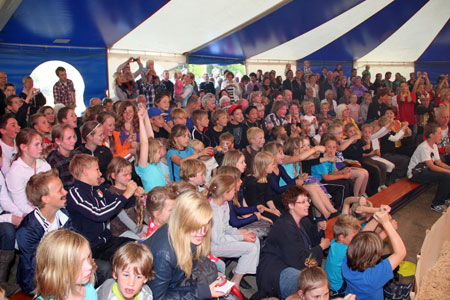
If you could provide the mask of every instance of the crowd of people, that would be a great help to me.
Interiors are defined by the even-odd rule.
[[[211,77],[206,73],[198,84],[193,74],[176,71],[173,82],[166,70],[159,79],[150,60],[144,67],[139,58],[130,58],[118,67],[115,77],[115,98],[92,98],[82,117],[75,114],[75,87],[61,66],[55,70],[59,79],[53,87],[55,106],[50,107],[30,76],[25,76],[23,90],[19,95],[4,73],[0,71],[0,284],[9,296],[18,291],[18,285],[8,283],[8,276],[18,248],[17,282],[23,292],[41,299],[206,299],[232,296],[219,288],[228,280],[234,285],[233,292],[251,287],[244,277],[256,275],[257,292],[252,298],[308,299],[344,297],[350,299],[378,299],[406,296],[410,287],[398,284],[395,271],[407,253],[388,206],[373,207],[368,198],[404,177],[416,182],[440,184],[430,209],[444,213],[450,200],[450,140],[449,123],[450,93],[448,75],[441,75],[433,87],[426,72],[411,73],[408,81],[397,72],[392,82],[390,73],[376,74],[373,83],[369,65],[359,77],[355,68],[348,77],[338,64],[335,70],[322,69],[320,74],[313,73],[307,60],[303,68],[295,71],[287,64],[285,73],[277,77],[275,71],[251,73],[237,79],[231,71]],[[325,239],[327,219],[338,217],[333,229],[334,240]],[[390,239],[392,254],[381,258],[384,239]],[[227,275],[225,262],[237,261],[236,267]],[[132,74],[130,66],[138,63],[138,70]]]

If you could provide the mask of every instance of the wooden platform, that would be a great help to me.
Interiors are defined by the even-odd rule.
[[[422,184],[410,181],[408,178],[404,178],[393,184],[387,188],[369,198],[372,203],[374,207],[380,207],[380,205],[387,205],[391,206],[391,214],[392,214],[399,210],[399,209],[425,190],[429,185]],[[327,229],[324,235],[331,240],[333,237],[333,225],[337,218],[333,218],[327,221]]]

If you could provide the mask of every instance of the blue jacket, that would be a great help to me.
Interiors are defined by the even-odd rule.
[[[16,234],[16,238],[19,250],[19,260],[17,274],[17,281],[23,291],[28,294],[31,294],[34,289],[34,277],[36,265],[35,258],[37,248],[40,241],[48,231],[49,224],[41,214],[39,209],[37,208],[31,212],[24,218],[19,226]],[[66,209],[60,209],[57,213],[55,221],[58,222],[58,228],[66,228],[72,230],[72,223],[69,214]]]
[[[148,239],[143,242],[147,247],[149,247],[153,255],[153,259],[154,279],[147,283],[153,294],[153,299],[157,300],[164,299],[175,299],[179,300],[184,299],[190,300],[199,299],[210,299],[211,297],[209,286],[205,284],[182,286],[179,285],[186,279],[185,273],[178,267],[176,254],[169,241],[168,229],[168,225],[166,224],[157,230]],[[196,247],[191,245],[191,248],[194,252]]]
[[[124,206],[131,207],[134,203],[134,197],[126,198],[122,195],[112,193],[102,186],[94,186],[75,180],[74,185],[69,191],[67,195],[67,208],[70,213],[72,220],[74,229],[89,240],[91,248],[95,248],[108,242],[112,235],[111,231],[107,227],[107,222],[113,217],[119,213]]]

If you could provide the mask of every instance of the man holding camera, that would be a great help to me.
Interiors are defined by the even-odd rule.
[[[30,97],[30,115],[34,114],[38,111],[40,107],[44,106],[46,104],[46,100],[45,96],[41,93],[41,91],[33,86],[34,84],[33,79],[29,76],[25,76],[22,81],[23,81],[24,87],[22,91],[18,96],[24,100],[25,100]]]

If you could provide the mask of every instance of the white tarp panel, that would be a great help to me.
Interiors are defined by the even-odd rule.
[[[233,0],[221,1],[199,0],[194,1],[178,0],[172,0],[141,24],[113,45],[112,49],[125,49],[177,54],[184,54],[200,47],[236,29],[269,10],[283,3],[289,1],[283,0]]]
[[[299,60],[313,53],[337,39],[363,22],[391,3],[394,0],[372,0],[365,1],[323,24],[298,37],[269,50],[252,57],[250,59],[263,59],[286,60]]]
[[[449,19],[450,13],[450,2],[447,0],[431,0],[426,4],[420,10],[392,35],[377,47],[363,57],[357,60],[358,64],[365,64],[368,62],[413,62],[417,60],[429,46],[445,25]]]

